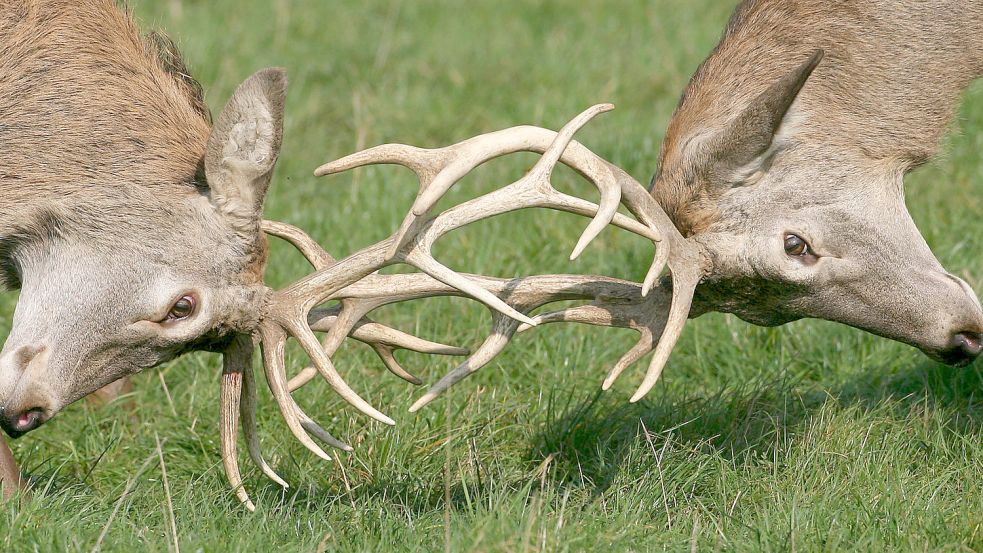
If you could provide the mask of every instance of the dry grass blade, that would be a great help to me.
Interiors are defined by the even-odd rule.
[[[101,547],[121,507],[123,502],[132,491],[133,487],[138,479],[142,476],[154,459],[159,456],[155,450],[141,465],[135,475],[127,480],[127,482],[122,493],[115,503],[114,508],[103,527],[91,551],[95,553],[101,550]]]
[[[167,512],[167,519],[175,553],[180,553],[180,548],[177,534],[176,521],[174,511],[172,498],[164,460],[162,450],[161,442],[157,433],[155,432],[156,451],[158,456],[162,475],[162,482],[165,493]]]

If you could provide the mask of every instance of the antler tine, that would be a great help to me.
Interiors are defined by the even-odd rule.
[[[563,322],[570,322],[601,326],[614,326],[634,329],[640,333],[640,340],[616,362],[602,384],[602,390],[608,390],[623,371],[654,349],[658,343],[654,337],[664,325],[665,321],[658,309],[645,300],[638,304],[620,305],[601,300],[590,304],[571,307],[537,315],[534,319],[540,324]],[[519,326],[518,332],[524,332],[532,327]]]
[[[240,408],[240,416],[250,458],[266,477],[284,488],[289,488],[289,484],[272,469],[263,457],[257,426],[256,416],[257,402],[257,390],[251,363],[246,363],[243,367],[243,384]]]
[[[426,340],[378,323],[367,317],[363,317],[356,323],[349,336],[370,346],[393,374],[417,386],[422,383],[419,379],[401,367],[394,357],[394,350],[401,349],[428,354],[454,356],[465,356],[470,354],[469,349]],[[309,317],[309,327],[316,332],[329,332],[337,319],[337,306],[320,311],[314,310]],[[318,370],[313,367],[307,367],[289,380],[288,387],[291,392],[299,388],[318,375]]]
[[[654,349],[656,345],[655,337],[647,328],[640,332],[641,336],[636,344],[630,349],[615,363],[602,383],[602,390],[607,391],[624,370],[635,363]]]
[[[395,358],[393,349],[387,346],[373,343],[372,348],[390,372],[400,378],[412,384],[417,385],[422,384],[422,380],[405,370],[398,362]]]
[[[645,376],[642,383],[630,399],[630,403],[635,403],[644,397],[654,386],[659,378],[671,352],[679,338],[690,311],[695,290],[698,280],[683,273],[673,273],[673,292],[672,301],[667,321]]]
[[[359,305],[349,300],[342,300],[335,312],[333,323],[327,330],[320,343],[321,350],[329,357],[335,353],[345,339],[353,331],[354,327],[369,309],[362,310]],[[315,376],[319,371],[316,367],[307,367],[288,382],[288,389],[292,392],[305,384]]]
[[[373,407],[350,388],[341,376],[336,371],[330,358],[323,349],[311,330],[306,325],[306,316],[302,324],[289,319],[283,327],[298,341],[322,376],[342,398],[357,409],[375,420],[390,425],[395,425],[395,421]],[[284,381],[284,391],[289,395],[286,391],[286,384]]]
[[[546,192],[555,192],[550,183],[550,179],[553,169],[571,142],[575,133],[597,115],[614,109],[614,104],[598,104],[587,109],[561,128],[556,137],[527,176],[538,183]],[[596,208],[596,213],[578,241],[571,254],[570,259],[576,259],[592,240],[614,219],[621,200],[621,189],[616,186],[602,186],[607,180],[601,172],[601,178],[592,178],[601,193],[601,202]],[[656,230],[652,238],[655,242],[662,241]],[[572,196],[561,195],[572,200]]]
[[[432,257],[429,244],[421,245],[421,247],[406,257],[405,261],[434,278],[485,304],[490,308],[521,322],[532,325],[536,325],[534,321],[479,285],[445,266]]]
[[[282,239],[294,246],[302,254],[315,269],[320,269],[335,262],[335,259],[305,232],[297,227],[277,221],[263,220],[261,226],[262,231]]]
[[[416,202],[427,191],[440,169],[435,167],[446,166],[452,153],[445,149],[426,149],[400,144],[386,144],[358,152],[318,167],[314,172],[314,176],[321,176],[338,173],[358,167],[377,164],[397,164],[412,170],[417,176],[419,183],[419,189]],[[401,246],[419,216],[411,210],[405,217],[398,230],[394,241],[387,253],[387,257],[392,257]]]
[[[322,165],[314,171],[314,176],[322,176],[346,171],[367,165],[386,164],[394,164],[401,165],[410,169],[429,182],[434,174],[434,158],[442,157],[443,152],[439,150],[433,150],[420,148],[403,144],[383,144],[344,157]]]
[[[222,356],[224,365],[221,382],[220,403],[220,448],[224,469],[230,485],[241,503],[250,511],[255,511],[255,506],[244,489],[237,457],[237,441],[243,366],[249,361],[252,344],[248,345],[249,349],[244,349],[241,344],[242,337],[238,337]]]
[[[303,428],[323,442],[331,447],[348,452],[355,451],[350,445],[334,437],[320,426],[312,419],[295,403],[296,412]]]
[[[282,328],[261,323],[260,331],[262,338],[261,346],[268,384],[289,429],[300,442],[317,456],[330,462],[330,456],[321,449],[310,437],[305,430],[298,415],[299,408],[295,404],[286,387],[286,378],[284,362],[286,335]]]
[[[453,356],[464,356],[470,353],[469,349],[426,340],[377,323],[368,318],[364,318],[356,326],[351,335],[355,339],[371,345],[385,346],[391,349],[402,349],[420,353]],[[312,329],[317,330],[313,325]]]
[[[455,384],[480,369],[497,356],[508,344],[514,334],[519,323],[513,319],[497,313],[493,313],[492,332],[470,357],[447,374],[436,383],[410,407],[409,412],[415,412],[431,402]]]

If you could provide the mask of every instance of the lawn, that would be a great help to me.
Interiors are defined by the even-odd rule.
[[[134,419],[119,405],[97,410],[80,403],[11,447],[37,486],[30,501],[0,506],[0,550],[164,551],[173,549],[168,498],[182,551],[816,551],[983,551],[983,372],[980,364],[956,370],[935,364],[912,348],[826,322],[803,321],[775,329],[759,329],[730,316],[708,315],[690,322],[657,388],[640,404],[627,403],[645,365],[626,372],[612,391],[599,392],[605,371],[635,340],[626,330],[554,325],[521,336],[499,359],[417,414],[406,411],[422,392],[388,374],[367,347],[348,345],[335,357],[338,367],[357,391],[398,421],[391,429],[357,414],[318,381],[297,392],[298,401],[330,431],[357,447],[330,463],[319,461],[290,436],[268,392],[261,396],[260,423],[267,456],[292,487],[284,492],[240,457],[257,512],[247,513],[227,488],[218,453],[218,355],[192,354],[136,378]],[[286,66],[291,79],[283,150],[267,204],[267,217],[303,226],[334,255],[345,255],[391,234],[416,195],[411,174],[387,166],[319,180],[310,175],[317,165],[363,147],[394,141],[434,147],[521,123],[557,128],[587,105],[608,100],[619,108],[594,120],[577,138],[645,183],[652,174],[665,127],[686,81],[718,39],[735,2],[718,0],[518,1],[133,0],[144,29],[163,28],[178,42],[216,114],[237,84],[258,68]],[[503,277],[548,272],[596,273],[641,280],[652,248],[624,231],[609,230],[574,263],[566,259],[586,220],[563,213],[528,211],[481,223],[441,241],[436,255],[453,268]],[[908,202],[916,221],[944,265],[983,290],[983,163],[983,86],[969,90],[943,156],[908,179]],[[487,331],[487,311],[464,300],[431,300],[387,308],[376,317],[399,328],[448,343],[476,346]],[[455,203],[515,180],[536,158],[525,154],[484,166],[449,195]],[[282,244],[275,244],[267,281],[279,287],[305,273],[305,262]],[[403,362],[430,384],[453,367],[453,359],[404,353]],[[568,171],[558,171],[556,186],[592,198],[592,189]],[[8,292],[0,302],[0,330],[5,335],[17,296]],[[287,351],[291,372],[306,364],[297,348]]]

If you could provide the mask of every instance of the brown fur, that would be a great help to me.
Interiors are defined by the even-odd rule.
[[[161,220],[156,214],[168,208],[166,199],[198,194],[195,180],[210,128],[201,93],[171,42],[159,34],[144,41],[131,17],[109,0],[32,0],[0,3],[0,141],[4,157],[0,170],[0,244],[8,255],[18,240],[40,234],[70,232],[84,235],[87,241],[114,238],[101,231],[107,227],[136,226],[148,231]],[[7,267],[8,284],[17,285],[15,267]]]
[[[885,0],[750,0],[739,5],[720,42],[691,79],[669,126],[660,156],[660,169],[654,194],[684,233],[692,234],[709,228],[719,216],[714,201],[720,190],[697,180],[694,171],[705,162],[698,146],[700,135],[719,130],[736,117],[751,100],[819,48],[825,51],[825,57],[798,97],[799,107],[809,118],[796,140],[820,144],[833,155],[865,159],[903,173],[927,161],[937,150],[962,90],[983,71],[983,3],[978,0],[935,0],[912,2]]]

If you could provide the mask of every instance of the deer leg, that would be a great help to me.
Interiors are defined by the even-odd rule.
[[[127,394],[133,392],[133,387],[132,383],[128,377],[124,377],[105,386],[97,390],[87,397],[87,400],[93,405],[97,407],[102,407],[111,402],[121,395]],[[128,410],[133,410],[132,402],[128,401],[126,406]]]
[[[120,396],[132,393],[134,389],[132,382],[129,377],[124,377],[101,388],[86,397],[87,402],[96,408],[100,408],[105,406]],[[138,421],[136,415],[136,404],[131,398],[125,400],[121,403],[121,407],[126,413],[131,424],[135,425]]]
[[[0,435],[0,489],[2,489],[2,494],[0,498],[5,501],[15,494],[17,490],[26,490],[26,483],[22,478],[18,467],[11,451],[4,438]]]

